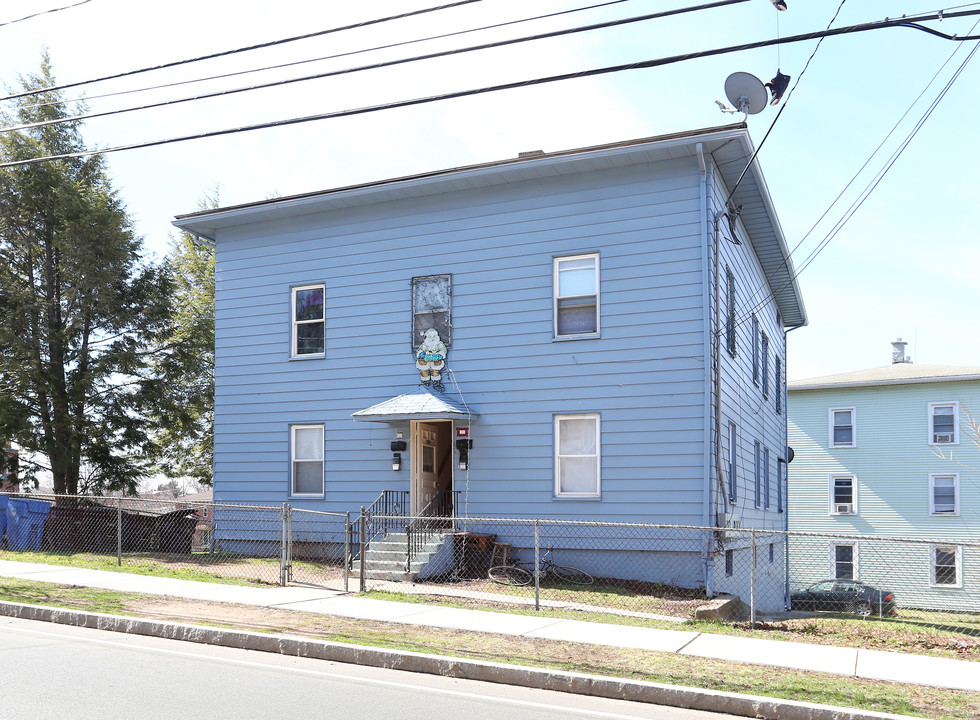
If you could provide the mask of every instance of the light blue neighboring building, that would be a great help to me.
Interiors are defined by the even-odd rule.
[[[980,367],[919,365],[908,362],[901,338],[893,344],[893,363],[884,367],[791,382],[789,386],[789,443],[796,455],[790,467],[790,529],[827,535],[791,545],[790,577],[795,587],[830,578],[852,578],[894,592],[899,606],[967,610],[980,610],[980,377]],[[916,539],[915,544],[862,540],[857,535]]]
[[[404,511],[419,514],[434,502],[454,516],[564,518],[719,527],[786,528],[785,329],[805,324],[806,316],[788,250],[745,125],[741,124],[560,152],[524,152],[518,158],[182,215],[174,224],[216,244],[216,384],[214,488],[216,501],[356,512],[387,491],[411,498]],[[662,580],[740,593],[750,565],[745,544],[718,533],[694,533],[697,539],[650,545]],[[783,552],[770,549],[759,570],[781,589],[785,579]]]

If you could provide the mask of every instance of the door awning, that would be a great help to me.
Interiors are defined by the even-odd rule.
[[[468,407],[460,396],[445,392],[437,393],[423,386],[416,392],[397,396],[351,414],[354,421],[391,422],[403,420],[451,419],[474,419],[479,415]]]

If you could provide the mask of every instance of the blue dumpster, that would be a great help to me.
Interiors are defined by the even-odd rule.
[[[47,502],[28,499],[21,499],[9,498],[7,506],[7,550],[40,550],[45,520],[50,510],[51,505]]]

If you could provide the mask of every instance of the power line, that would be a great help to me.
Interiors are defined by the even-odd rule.
[[[80,0],[82,1],[67,6],[51,9],[39,12],[17,19],[0,23],[0,27],[2,27],[21,22],[47,14],[49,14],[76,7],[86,4],[92,0]]]
[[[620,4],[632,0],[609,0],[609,1],[577,8],[525,18],[497,23],[480,27],[446,33],[415,39],[308,59],[250,69],[132,89],[92,95],[65,100],[59,100],[18,106],[22,109],[30,109],[68,102],[79,102],[137,93],[226,78],[313,63],[431,41],[550,18]]]
[[[170,62],[155,66],[122,72],[98,78],[25,91],[0,98],[1,101],[61,90],[168,68],[270,47],[348,30],[360,28],[429,13],[483,1],[481,0],[458,0],[454,2],[442,5],[369,20],[361,22],[253,45],[214,53],[194,58]]]
[[[749,168],[755,160],[787,105],[793,93],[798,86],[811,62],[822,44],[824,38],[822,36],[818,41],[814,49],[797,78],[797,80],[787,96],[786,101],[782,106],[768,129],[759,145],[751,157],[734,185],[727,198],[725,203],[726,207],[734,195]],[[829,29],[838,16],[847,0],[841,0],[841,3],[827,27]]]
[[[0,128],[0,133],[54,125],[167,106],[286,85],[404,64],[511,45],[629,24],[742,3],[749,0],[717,0],[711,3],[588,25],[466,47],[436,52],[408,58],[379,62],[367,65],[331,71],[244,87],[211,92],[195,96],[151,103],[140,106],[85,114]]]
[[[376,105],[267,122],[233,128],[85,151],[0,163],[0,168],[13,167],[55,160],[77,158],[156,146],[276,127],[282,127],[314,121],[366,114],[386,110],[413,106],[513,89],[530,87],[562,81],[596,76],[629,70],[658,67],[697,58],[713,56],[784,43],[798,42],[827,36],[881,29],[888,27],[907,27],[922,29],[919,25],[900,19],[882,21],[832,30],[814,32],[774,40],[762,41],[662,58],[495,85]],[[958,41],[980,39],[980,36],[970,37],[943,36],[950,40]],[[958,15],[980,15],[980,10],[961,13]]]
[[[736,327],[744,323],[755,313],[771,301],[801,274],[840,231],[877,187],[945,96],[980,47],[978,42],[928,108],[882,169],[877,172],[871,184],[866,186],[825,237],[796,270],[789,279],[748,310],[742,318],[736,322]],[[951,60],[958,48],[944,62],[879,145],[791,252],[790,255],[796,252],[866,167]],[[787,267],[788,257],[767,278],[766,285],[779,270]],[[977,27],[976,23],[970,33]]]

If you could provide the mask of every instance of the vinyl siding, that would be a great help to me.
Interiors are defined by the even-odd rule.
[[[969,429],[971,409],[980,403],[980,382],[943,382],[858,388],[794,391],[790,393],[790,442],[797,454],[790,468],[792,510],[791,528],[797,530],[843,532],[864,532],[894,536],[974,541],[980,532],[980,449]],[[935,447],[928,444],[928,403],[959,401],[960,444]],[[929,510],[929,475],[959,473],[960,516],[932,516]],[[828,490],[830,474],[851,474],[857,477],[858,516],[830,516]],[[851,448],[829,448],[829,409],[836,407],[855,407],[857,447]]]
[[[915,538],[961,547],[960,587],[931,587],[930,543],[854,540],[858,552],[857,579],[895,592],[899,606],[975,611],[980,584],[980,553],[975,542],[980,534],[980,448],[975,430],[970,429],[971,418],[980,398],[980,382],[965,381],[790,391],[789,440],[797,455],[790,467],[790,529],[832,535],[858,533],[895,538]],[[791,544],[791,577],[795,585],[803,585],[831,576],[830,537],[795,539]],[[959,401],[959,445],[932,446],[928,444],[929,403]],[[939,516],[930,515],[930,474],[959,474],[959,515]],[[855,476],[857,515],[831,515],[829,503],[829,478],[836,473]],[[856,448],[830,448],[829,408],[854,407],[856,416]]]
[[[778,459],[785,459],[786,412],[776,413],[775,396],[780,391],[782,379],[775,376],[775,358],[779,356],[785,369],[784,331],[766,278],[741,219],[736,223],[735,244],[726,217],[719,220],[720,281],[718,297],[720,320],[712,312],[712,327],[720,328],[722,463],[726,498],[729,492],[728,459],[728,429],[730,421],[737,425],[736,475],[737,493],[736,503],[728,508],[729,517],[737,518],[742,527],[776,530],[785,529],[786,513],[778,511],[777,496]],[[769,337],[769,396],[764,399],[761,385],[753,382],[752,348],[753,340],[752,315],[758,317],[760,328]],[[768,511],[762,496],[759,509],[755,507],[755,441],[770,450],[770,500]],[[736,352],[734,357],[728,352],[725,331],[725,320],[727,313],[726,284],[726,267],[733,273],[736,290]],[[728,191],[715,171],[713,178],[709,218],[724,210]],[[712,472],[716,477],[716,469],[712,463]],[[760,477],[760,485],[764,485],[764,477]]]
[[[351,413],[418,386],[411,334],[411,278],[417,276],[452,273],[452,344],[443,381],[477,411],[469,473],[456,472],[455,489],[468,491],[468,514],[579,516],[699,524],[703,517],[704,399],[705,377],[699,179],[695,161],[680,160],[523,182],[318,214],[298,215],[222,230],[217,239],[217,338],[215,467],[216,499],[278,504],[288,493],[288,424],[321,421],[325,426],[325,499],[295,501],[297,506],[346,512],[368,504],[384,489],[408,489],[409,471],[392,472],[388,444],[398,430],[408,435],[408,424],[353,423]],[[585,412],[601,414],[601,499],[593,500],[555,499],[553,471],[553,414]],[[552,269],[554,256],[599,252],[601,338],[554,341],[552,326]],[[326,358],[290,360],[289,287],[309,283],[325,284]]]

